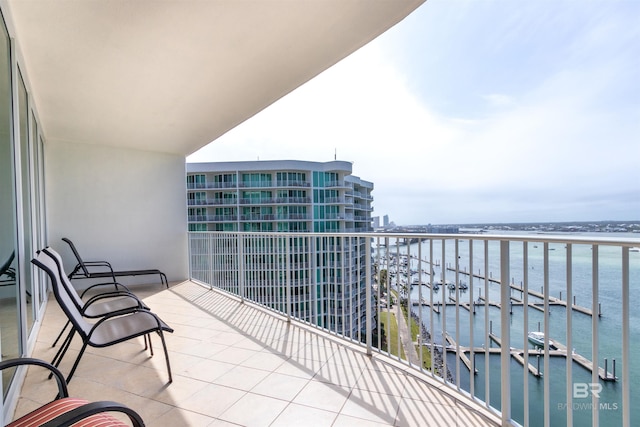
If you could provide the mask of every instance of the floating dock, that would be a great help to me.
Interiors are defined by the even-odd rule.
[[[589,316],[593,316],[593,311],[588,308],[574,304],[569,305],[567,301],[552,296],[548,296],[548,306],[561,306],[567,308],[570,306],[572,310]],[[542,293],[529,289],[527,289],[528,294],[542,301],[528,301],[528,307],[544,312],[544,296]],[[510,295],[510,302],[512,306],[520,306],[524,305],[523,299]],[[431,305],[428,299],[423,297],[421,301],[413,301],[412,305],[416,306],[420,305],[427,306]],[[467,302],[460,302],[459,305],[469,311],[471,311],[471,304]],[[477,302],[472,303],[475,306],[485,305],[479,301],[485,301],[485,297],[480,295]],[[488,305],[501,309],[501,303],[489,301]],[[510,286],[513,289],[524,293],[524,289],[512,283]],[[447,305],[456,305],[455,300],[449,295],[449,302],[443,303]],[[431,285],[423,283],[421,284],[413,284],[410,286],[424,286],[430,289]],[[444,305],[441,301],[434,301],[433,306],[439,306]],[[434,311],[439,312],[439,309],[432,307]],[[598,316],[603,315],[599,311]],[[498,280],[496,283],[500,283]]]
[[[483,354],[487,353],[496,354],[501,354],[501,348],[491,347],[487,348],[481,347],[474,347],[474,348],[457,345],[455,340],[447,333],[445,333],[445,339],[447,343],[444,349],[450,352],[456,352],[464,365],[471,371],[471,361],[467,354],[472,352]],[[565,345],[556,340],[549,339],[549,343],[553,345],[556,349],[547,351],[550,357],[570,357],[573,361],[589,371],[593,373],[594,367],[593,362],[584,356],[573,352],[569,353]],[[532,356],[544,356],[544,351],[539,348],[516,349],[512,347],[509,351],[511,356],[523,366],[525,366],[525,360],[524,355],[526,350],[530,360]],[[598,366],[598,375],[601,380],[606,381],[618,381],[615,372],[609,372],[603,368]],[[537,377],[541,377],[542,375],[538,368],[529,362],[526,367],[531,374]],[[489,337],[491,341],[500,346],[501,346],[501,338],[490,332]]]

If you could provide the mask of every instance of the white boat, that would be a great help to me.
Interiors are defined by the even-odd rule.
[[[535,331],[534,331],[528,333],[528,340],[535,345],[540,346],[544,346],[544,333]]]
[[[545,339],[544,332],[533,331],[528,333],[528,340],[536,346],[541,347],[545,346],[544,345]],[[549,339],[549,348],[552,349],[556,349],[555,345],[553,345],[553,341]]]
[[[456,289],[456,285],[454,282],[446,281],[445,283],[449,290],[453,291]],[[460,281],[457,287],[461,290],[463,291],[468,289],[468,287],[466,283],[462,281]]]
[[[630,252],[640,252],[640,247],[632,247],[628,250],[630,250]]]

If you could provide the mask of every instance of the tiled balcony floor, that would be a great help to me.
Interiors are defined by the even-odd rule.
[[[166,335],[174,381],[168,386],[166,367],[159,338],[154,336],[155,357],[148,357],[141,338],[102,349],[88,348],[69,386],[70,395],[91,400],[112,400],[127,404],[141,414],[148,426],[475,426],[498,425],[499,420],[465,398],[450,391],[435,381],[409,374],[406,367],[379,355],[367,358],[363,349],[272,313],[190,282],[183,282],[163,291],[157,286],[138,286],[133,289],[176,332]],[[15,415],[21,415],[52,399],[54,385],[41,370],[28,372]],[[53,298],[49,303],[33,356],[50,361],[54,354],[51,344],[66,319]],[[63,373],[68,372],[80,346],[77,338],[61,366]]]

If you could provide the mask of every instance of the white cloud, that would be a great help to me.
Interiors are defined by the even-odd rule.
[[[482,96],[487,102],[490,107],[508,107],[514,105],[515,101],[512,97],[504,94],[490,94]]]
[[[375,183],[374,204],[377,215],[389,214],[396,223],[446,223],[486,221],[608,219],[628,215],[630,220],[638,210],[640,201],[629,200],[631,195],[639,193],[636,162],[640,155],[640,108],[622,104],[621,94],[630,98],[629,87],[637,93],[639,83],[629,80],[638,49],[633,43],[605,61],[588,56],[590,46],[610,39],[611,24],[602,24],[589,33],[586,42],[568,38],[573,52],[560,63],[540,64],[537,79],[522,79],[513,92],[494,87],[496,82],[478,82],[474,93],[483,93],[484,107],[475,114],[443,115],[435,111],[379,45],[372,43],[190,157],[188,161],[213,161],[289,159],[331,161],[337,151],[338,160],[354,161],[354,174]],[[532,72],[515,68],[514,75]],[[438,86],[438,81],[430,81],[428,87]],[[453,80],[459,76],[452,70]],[[434,77],[443,80],[443,73]]]
[[[355,172],[365,179],[378,180],[383,176],[388,177],[397,176],[397,170],[417,169],[429,159],[431,151],[453,139],[457,131],[425,108],[407,88],[400,73],[384,61],[380,51],[372,45],[363,49],[335,66],[189,158],[189,161],[217,161],[238,160],[294,158],[304,160],[324,161],[333,160],[335,150],[339,159],[355,162]]]

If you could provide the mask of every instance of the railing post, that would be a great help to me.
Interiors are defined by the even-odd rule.
[[[365,326],[366,330],[365,334],[366,346],[366,354],[371,357],[372,353],[372,314],[371,295],[372,283],[371,276],[372,272],[371,267],[371,259],[372,255],[371,248],[371,239],[366,237],[365,248],[365,254],[366,262],[365,266],[366,270],[365,283],[366,288],[365,297],[366,298],[365,305],[366,315]]]
[[[502,425],[509,425],[511,417],[511,408],[510,371],[510,363],[511,359],[510,346],[510,317],[509,313],[510,299],[510,286],[509,282],[510,272],[509,241],[500,240],[501,297],[501,363],[502,367],[501,376],[501,403]]]
[[[591,382],[595,384],[599,382],[599,337],[598,332],[599,318],[596,314],[599,296],[599,246],[595,244],[592,247],[592,357],[593,365]],[[591,393],[592,401],[592,426],[599,426],[599,393]]]
[[[317,268],[317,258],[315,255],[318,250],[317,244],[318,237],[314,236],[310,240],[310,268],[309,272],[310,278],[310,300],[311,298],[310,307],[310,316],[309,318],[312,323],[317,325],[319,322],[318,296]]]
[[[188,256],[188,275],[189,279],[193,279],[193,255],[191,245],[192,247],[192,232],[187,231],[187,235],[188,247],[187,246]]]
[[[630,308],[629,299],[630,277],[629,248],[623,246],[622,253],[622,298],[621,302],[622,306],[622,394],[622,415],[623,427],[630,427],[631,424],[630,419],[630,371],[629,367],[631,359],[629,346],[630,340]]]
[[[543,246],[544,250],[543,257],[543,284],[542,288],[543,300],[543,326],[544,346],[543,375],[543,417],[544,427],[551,427],[550,410],[550,387],[551,379],[549,373],[551,372],[550,367],[549,345],[550,335],[550,324],[549,317],[550,313],[549,296],[549,242],[545,242]]]
[[[245,236],[238,234],[238,240],[237,238],[238,246],[238,285],[239,287],[238,292],[242,303],[244,303],[245,297],[245,268],[244,241]]]
[[[287,237],[284,242],[286,249],[285,253],[286,255],[285,265],[286,273],[286,295],[285,300],[286,308],[287,322],[291,322],[291,294],[292,296],[291,287],[291,279],[292,271],[291,273],[290,252],[290,243],[293,237]]]
[[[523,334],[524,338],[523,345],[526,349],[527,337],[529,330],[529,293],[528,289],[529,285],[529,280],[528,276],[529,272],[529,256],[528,251],[529,247],[529,243],[525,241],[523,244],[523,266],[522,264],[523,279],[521,283],[521,294],[523,305]],[[523,355],[525,369],[523,369],[523,393],[524,411],[523,415],[524,427],[529,427],[530,423],[529,392],[529,372],[527,367],[529,366],[529,352],[524,350]]]
[[[567,299],[566,320],[566,328],[567,332],[566,337],[567,343],[566,372],[567,420],[567,425],[573,425],[573,362],[573,324],[573,310],[571,305],[571,301],[573,294],[573,257],[572,244],[566,244],[566,295]]]

